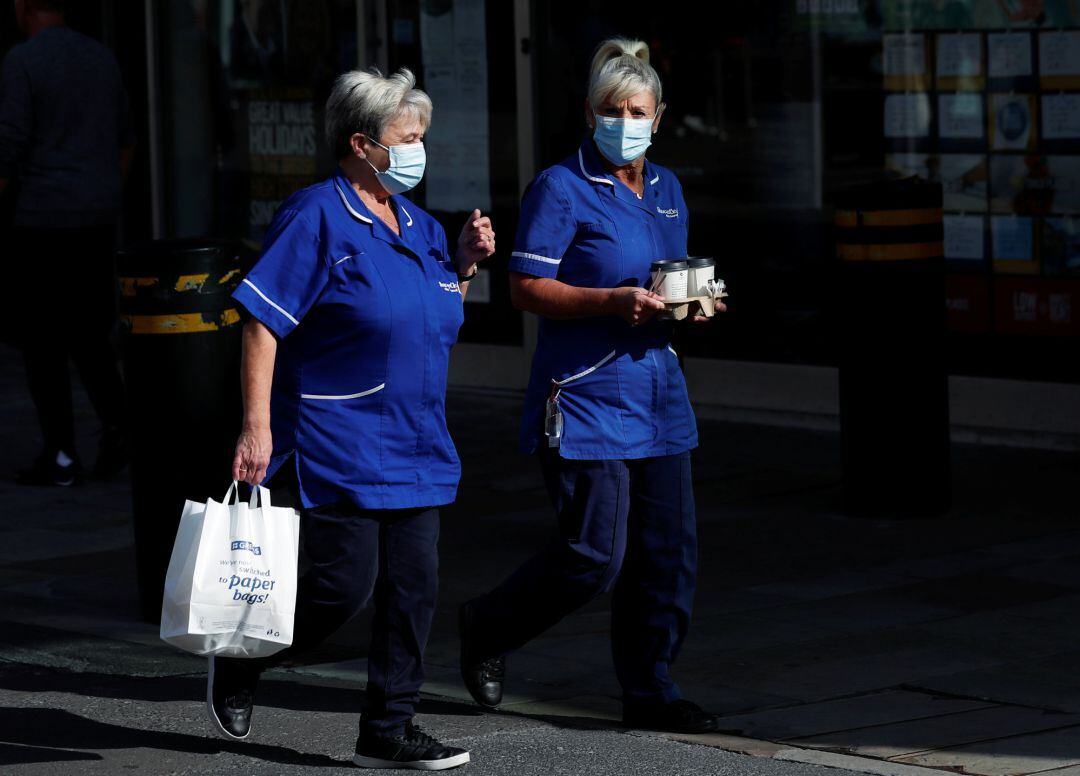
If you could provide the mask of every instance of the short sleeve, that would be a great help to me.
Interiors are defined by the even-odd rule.
[[[539,277],[555,278],[564,254],[574,238],[577,228],[569,200],[562,185],[550,175],[542,174],[530,184],[523,197],[519,222],[509,266],[509,270]]]
[[[318,235],[299,211],[284,208],[276,214],[266,234],[263,254],[232,295],[254,317],[264,324],[280,338],[291,333],[315,303],[329,281],[329,269],[321,250]]]

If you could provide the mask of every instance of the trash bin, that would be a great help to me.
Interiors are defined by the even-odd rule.
[[[943,256],[942,186],[916,178],[877,181],[844,191],[836,199],[837,286],[836,290],[841,432],[845,510],[852,515],[896,517],[923,517],[941,514],[951,507],[950,439],[946,355],[945,261]]]
[[[159,622],[164,578],[179,518],[186,499],[201,500],[224,493],[242,412],[239,375],[242,329],[240,315],[230,295],[241,278],[244,249],[241,243],[208,239],[160,240],[118,252],[117,266],[120,283],[121,348],[129,405],[132,486],[138,586],[142,617],[149,622]]]

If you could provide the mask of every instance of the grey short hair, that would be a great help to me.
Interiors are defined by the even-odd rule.
[[[325,109],[325,134],[327,143],[338,160],[351,154],[350,138],[357,132],[379,142],[385,127],[403,113],[420,120],[425,133],[431,124],[432,103],[428,95],[415,87],[415,75],[405,67],[390,76],[383,76],[376,67],[368,71],[354,70],[343,73],[335,81]]]
[[[598,47],[592,61],[587,91],[589,103],[594,109],[607,99],[617,103],[630,98],[644,90],[651,91],[659,108],[662,101],[662,86],[657,72],[649,63],[649,47],[644,41],[616,37],[605,40]]]

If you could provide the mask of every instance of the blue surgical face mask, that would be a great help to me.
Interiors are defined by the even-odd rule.
[[[593,138],[603,156],[615,166],[624,166],[642,156],[651,144],[653,118],[637,119],[628,119],[594,115],[596,123]]]
[[[374,171],[379,182],[390,195],[400,194],[415,187],[423,177],[426,165],[426,151],[422,142],[389,146],[383,145],[377,141],[372,140],[373,143],[387,150],[389,154],[389,168],[384,171],[380,171],[368,162]]]

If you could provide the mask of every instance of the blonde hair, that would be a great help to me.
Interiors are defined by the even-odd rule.
[[[595,109],[606,100],[617,103],[631,98],[643,90],[651,91],[659,108],[662,101],[662,86],[657,72],[649,63],[649,47],[644,41],[618,37],[605,40],[598,47],[592,61],[587,91],[589,103]]]
[[[338,160],[351,154],[350,138],[356,133],[361,133],[371,139],[380,141],[386,126],[402,114],[418,119],[426,133],[430,125],[433,105],[427,94],[415,88],[416,78],[410,70],[402,68],[390,76],[384,76],[374,67],[367,71],[355,70],[345,72],[336,79],[325,107],[325,134],[327,143]]]

